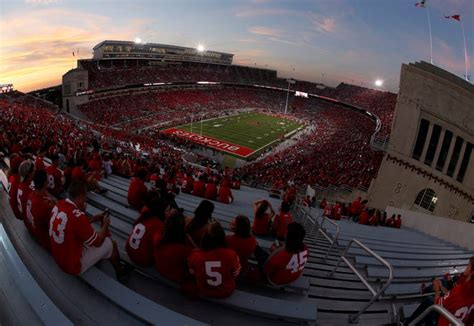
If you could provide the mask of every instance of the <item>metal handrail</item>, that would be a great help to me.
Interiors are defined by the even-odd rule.
[[[313,224],[312,228],[311,229],[310,234],[313,234],[314,229],[317,225],[318,228],[316,232],[318,232],[322,234],[327,240],[331,245],[329,249],[327,251],[323,259],[323,262],[325,262],[331,251],[337,243],[340,231],[340,228],[338,224],[324,216],[321,216],[321,223],[317,222],[318,216],[314,217],[310,215],[311,210],[305,214],[307,215],[305,216],[309,216],[310,220]],[[330,223],[334,225],[336,228],[336,236],[334,237],[325,232],[323,228],[322,227],[324,223],[326,220]]]
[[[411,322],[410,322],[409,326],[413,326],[415,325],[423,319],[429,313],[434,310],[443,315],[450,323],[450,325],[459,326],[464,326],[464,323],[453,315],[450,312],[440,305],[434,304],[429,307],[425,310],[416,318]]]
[[[371,293],[373,297],[357,314],[349,316],[349,323],[357,323],[358,320],[361,314],[367,310],[384,292],[391,283],[394,277],[393,274],[393,268],[388,262],[358,240],[352,238],[345,248],[333,270],[329,273],[329,277],[332,277],[336,271],[342,261],[344,261],[348,266],[356,275]],[[369,254],[376,258],[380,262],[388,268],[389,272],[389,276],[387,281],[377,292],[359,272],[355,267],[346,257],[347,253],[349,249],[353,243],[357,244],[361,248]]]

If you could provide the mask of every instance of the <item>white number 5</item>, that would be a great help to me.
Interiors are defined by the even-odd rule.
[[[222,277],[221,273],[211,270],[214,268],[220,268],[221,266],[221,262],[219,261],[208,261],[210,262],[205,262],[205,268],[206,274],[209,278],[207,279],[207,283],[212,286],[218,286],[222,284]]]

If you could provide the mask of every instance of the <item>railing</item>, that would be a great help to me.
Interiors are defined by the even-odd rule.
[[[349,316],[349,323],[357,323],[360,316],[363,313],[383,294],[386,289],[391,283],[393,279],[393,268],[388,262],[362,243],[356,239],[352,239],[348,244],[344,250],[340,258],[337,263],[333,269],[329,274],[329,277],[332,277],[336,271],[342,261],[344,261],[348,266],[356,275],[371,293],[373,297],[357,314]],[[389,276],[387,281],[377,292],[368,282],[359,272],[355,267],[346,257],[349,249],[354,243],[358,245],[362,249],[375,258],[389,269]]]
[[[326,261],[329,254],[337,243],[340,231],[340,228],[338,224],[324,216],[321,216],[321,223],[318,222],[318,216],[314,217],[311,214],[311,207],[309,211],[305,211],[304,209],[300,208],[301,211],[306,212],[304,223],[309,216],[311,222],[313,225],[309,234],[313,234],[315,226],[318,228],[316,232],[319,232],[331,244],[325,255],[322,262]],[[325,221],[326,221],[335,226],[336,230],[336,234],[334,238],[327,233],[326,233],[323,227]]]
[[[429,307],[421,314],[410,323],[409,326],[414,326],[418,323],[430,313],[430,312],[435,311],[442,315],[449,321],[450,325],[459,326],[464,326],[464,323],[451,314],[450,312],[443,307],[439,305],[434,304]]]

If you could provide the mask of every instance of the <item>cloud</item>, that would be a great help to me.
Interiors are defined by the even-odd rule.
[[[323,33],[333,33],[336,31],[337,25],[335,18],[333,17],[322,16],[318,14],[311,14],[310,16],[310,20],[312,24],[312,25],[318,32]]]
[[[263,36],[277,37],[281,35],[281,31],[278,29],[262,26],[253,26],[248,29],[248,30],[250,33]]]
[[[8,30],[10,33],[0,33],[0,83],[13,83],[15,88],[26,91],[61,83],[61,76],[76,65],[77,56],[73,57],[72,52],[80,48],[80,58],[86,58],[90,57],[91,50],[94,45],[106,39],[133,39],[147,24],[147,20],[134,20],[124,21],[122,27],[114,25],[108,17],[75,10],[70,10],[55,8],[42,8],[23,12],[19,15],[10,14],[1,18],[0,25],[0,30]]]
[[[264,16],[277,16],[293,14],[297,14],[299,12],[281,8],[250,8],[248,9],[244,9],[240,10],[235,13],[235,16],[241,18],[253,17]]]
[[[25,0],[25,3],[28,4],[39,5],[43,5],[56,4],[61,2],[63,0]]]

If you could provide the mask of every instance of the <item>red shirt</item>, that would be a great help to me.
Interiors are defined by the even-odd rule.
[[[158,181],[159,181],[160,178],[158,174],[155,173],[150,176],[150,184],[153,189],[155,189]]]
[[[396,228],[401,228],[401,223],[402,225],[401,219],[396,218],[393,223],[393,227]]]
[[[325,207],[323,211],[323,215],[327,217],[331,217],[332,209],[330,205],[329,205],[325,206]]]
[[[215,184],[214,183],[210,183],[206,185],[205,193],[205,197],[206,199],[210,199],[212,200],[216,198],[217,196],[217,188]]]
[[[361,202],[358,200],[354,200],[351,205],[350,208],[351,213],[355,215],[360,214],[361,210]]]
[[[193,189],[194,180],[192,176],[188,176],[183,180],[182,187],[181,185],[183,193],[191,193]]]
[[[26,217],[24,220],[24,222],[29,231],[33,234],[34,238],[45,248],[49,250],[50,243],[49,232],[49,225],[51,216],[51,212],[54,205],[52,200],[46,196],[40,196],[37,192],[33,191],[29,196],[27,201],[26,208]]]
[[[241,267],[238,256],[235,251],[227,248],[219,248],[214,250],[204,251],[199,249],[193,250],[188,260],[190,273],[195,275],[198,288],[200,295],[211,297],[222,298],[230,296],[236,287],[235,279],[240,273]]]
[[[60,200],[53,209],[49,227],[50,243],[51,252],[57,264],[64,272],[75,275],[79,274],[81,270],[81,259],[84,246],[91,246],[98,236],[84,213],[70,200]]]
[[[341,218],[342,209],[341,205],[337,204],[333,207],[332,212],[332,218],[335,220],[340,220]]]
[[[22,219],[22,216],[19,210],[18,197],[18,187],[20,183],[20,177],[17,175],[11,175],[9,178],[9,200],[10,206],[16,218],[21,219]]]
[[[45,170],[45,166],[44,162],[43,157],[39,156],[37,156],[35,162],[35,170]]]
[[[259,218],[255,217],[254,218],[252,228],[252,232],[257,235],[264,235],[268,234],[271,217],[270,214],[263,214],[265,215]]]
[[[26,202],[31,192],[34,191],[34,186],[33,181],[29,180],[26,181],[21,183],[18,185],[17,196],[18,209],[21,215],[21,219],[24,219],[26,216]]]
[[[64,183],[64,175],[62,171],[56,167],[52,165],[49,165],[45,170],[47,174],[48,182],[48,190],[52,195],[57,196],[62,192],[62,186]]]
[[[457,318],[463,321],[467,325],[472,325],[472,321],[474,318],[474,280],[466,281],[465,282],[464,277],[461,277],[456,286],[447,294],[443,297],[441,297],[437,303],[445,308],[450,312]],[[450,324],[441,314],[438,321],[438,326],[447,326]]]
[[[230,188],[226,186],[220,186],[218,198],[219,202],[227,204],[230,204],[233,200],[233,198],[232,193]]]
[[[273,252],[264,265],[264,270],[270,283],[281,285],[290,283],[298,279],[303,272],[306,263],[308,258],[308,247],[305,245],[303,250],[298,253],[289,253],[284,246]]]
[[[135,225],[126,243],[126,250],[132,261],[139,265],[146,266],[151,266],[154,262],[154,249],[161,239],[164,229],[164,223],[159,219],[155,217],[151,217]]]
[[[292,221],[292,216],[290,212],[286,213],[280,212],[276,218],[272,226],[273,231],[276,237],[280,240],[284,240],[286,236],[287,229],[288,223],[289,225]]]
[[[203,197],[204,197],[205,191],[205,185],[204,181],[200,180],[193,182],[193,190],[192,194],[196,196]]]
[[[145,185],[144,181],[139,178],[135,177],[134,177],[131,182],[129,187],[127,199],[128,199],[128,203],[132,206],[138,209],[140,209],[144,204],[144,202],[148,192],[147,188]]]
[[[243,270],[246,270],[248,266],[248,261],[249,257],[253,254],[256,248],[257,244],[256,238],[254,236],[250,236],[246,238],[242,238],[235,235],[226,235],[226,241],[228,248],[232,249],[236,252],[239,257],[240,262],[242,266]]]
[[[185,244],[169,243],[164,245],[160,245],[155,251],[155,266],[160,275],[174,282],[179,284],[189,277],[189,269],[187,263],[188,258],[192,250],[191,246]]]
[[[369,220],[369,216],[367,212],[368,211],[363,211],[360,213],[359,220],[359,224],[362,224],[367,225]]]

